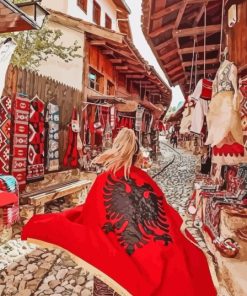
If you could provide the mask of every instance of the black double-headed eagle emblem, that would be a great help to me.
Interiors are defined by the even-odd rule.
[[[163,196],[157,196],[152,187],[146,183],[140,185],[133,179],[129,179],[119,178],[109,175],[104,190],[104,203],[106,210],[106,216],[107,222],[104,224],[103,229],[105,233],[113,232],[117,235],[119,243],[121,244],[129,255],[133,254],[137,248],[140,248],[151,241],[163,241],[165,246],[166,246],[173,241],[169,234],[169,226],[167,223],[166,214],[164,210],[164,200]]]

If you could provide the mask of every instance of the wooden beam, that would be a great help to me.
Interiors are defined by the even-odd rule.
[[[133,65],[129,64],[128,66],[130,70],[134,70],[134,71],[143,73],[145,70],[143,66],[144,65],[140,65],[140,67]]]
[[[204,32],[204,27],[194,27],[192,28],[182,29],[178,30],[174,30],[173,32],[173,36],[174,38],[190,36],[203,34]],[[217,25],[210,25],[206,27],[206,33],[208,34],[213,33],[220,32],[221,28],[221,25],[219,24]]]
[[[186,78],[185,77],[183,78],[173,82],[174,85],[184,85],[185,81],[186,83]]]
[[[179,2],[164,8],[159,11],[152,14],[151,16],[151,20],[156,20],[165,16],[179,9],[181,5],[181,3]]]
[[[206,1],[202,6],[194,22],[193,26],[197,26],[204,13],[205,9],[206,5],[207,7],[208,1]]]
[[[121,59],[110,59],[110,62],[113,64],[120,64],[124,61]]]
[[[175,81],[182,77],[184,77],[184,72],[180,72],[180,73],[171,77],[171,80],[174,81],[175,79]]]
[[[125,62],[129,63],[127,64],[136,65],[140,65],[140,62],[136,60],[137,61],[129,59],[125,59]]]
[[[181,60],[177,58],[173,60],[172,60],[169,62],[164,64],[164,67],[167,68],[173,67],[178,65],[181,64]]]
[[[158,52],[159,50],[166,49],[167,46],[171,46],[169,45],[175,44],[175,40],[171,38],[171,39],[166,40],[168,41],[163,42],[156,46],[155,47],[155,48]]]
[[[216,58],[214,59],[206,59],[205,63],[208,64],[218,64],[219,62],[220,61]],[[192,61],[186,61],[188,62],[184,62],[182,63],[183,67],[187,67],[192,66]],[[199,65],[204,65],[204,60],[198,60],[196,64]]]
[[[149,34],[150,37],[153,38],[157,37],[163,33],[164,33],[169,30],[174,29],[174,23],[170,23],[166,25],[162,25],[164,26],[158,28],[151,32]]]
[[[121,70],[128,70],[128,66],[116,66],[115,69],[120,71]]]
[[[145,78],[145,75],[126,75],[126,78],[129,79],[141,79]]]
[[[105,46],[106,45],[106,41],[104,40],[91,40],[90,43],[91,45],[98,46]]]
[[[177,46],[176,48],[170,51],[169,51],[166,53],[160,56],[161,61],[162,60],[165,60],[170,57],[176,54],[178,54],[178,51]]]
[[[175,28],[177,29],[179,26],[185,10],[187,5],[187,0],[185,0],[181,7],[180,7],[175,23]]]
[[[124,39],[124,35],[122,34],[107,30],[94,24],[85,22],[81,20],[77,19],[68,18],[68,17],[58,12],[53,11],[49,16],[49,20],[67,26],[65,27],[70,27],[74,29],[74,30],[78,30],[84,33],[85,32],[93,35],[94,36],[99,36],[105,39],[113,41],[121,44],[122,43]]]
[[[114,53],[114,51],[112,50],[104,50],[103,49],[102,54],[107,55],[113,55]]]
[[[132,82],[135,83],[140,84],[141,82],[141,85],[151,85],[152,83],[153,82],[147,81],[145,81],[141,80],[143,81],[135,80]]]
[[[184,70],[183,69],[182,65],[180,65],[174,68],[169,71],[167,71],[167,73],[169,76],[174,74],[180,71],[180,72]]]
[[[124,74],[137,74],[140,72],[138,71],[133,70],[127,69],[129,70],[122,70],[121,73]]]
[[[160,18],[162,18],[167,15],[173,12],[178,10],[181,6],[182,5],[181,1],[177,3],[176,3],[164,8],[159,11],[156,12],[152,14],[151,19],[152,20],[156,20]],[[204,0],[186,0],[187,4],[192,4],[203,3],[206,1]],[[216,0],[207,0],[210,2]]]
[[[206,52],[215,51],[219,49],[220,48],[220,44],[216,44],[214,45],[206,45]],[[188,54],[193,53],[194,48],[192,47],[188,47],[190,48],[185,48],[179,49],[179,53],[182,54]],[[197,52],[195,53],[204,52],[204,46],[196,46],[195,48],[195,52]]]
[[[157,86],[155,85],[146,85],[145,88],[148,89],[157,89]]]
[[[215,74],[217,72],[217,68],[213,68],[215,69],[206,69],[205,72],[207,74]],[[197,70],[197,75],[203,75],[204,74],[204,70]],[[189,77],[190,77],[191,73],[189,72],[185,72],[185,75]]]

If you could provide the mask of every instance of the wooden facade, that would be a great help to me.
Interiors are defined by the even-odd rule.
[[[160,103],[168,108],[171,101],[171,91],[158,75],[153,68],[149,66],[141,56],[130,40],[126,38],[120,43],[114,42],[107,39],[100,38],[92,34],[87,34],[86,50],[85,79],[84,83],[86,87],[85,93],[87,97],[94,95],[107,95],[114,95],[131,99],[143,99],[146,97],[153,103]],[[101,75],[104,77],[104,87],[96,90],[91,89],[88,80],[90,69],[94,69]],[[109,93],[107,83],[112,85],[114,92]]]

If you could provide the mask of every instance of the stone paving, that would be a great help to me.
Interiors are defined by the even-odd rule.
[[[59,250],[53,250],[41,249],[20,240],[19,234],[16,234],[15,238],[4,245],[0,246],[0,296],[7,295],[28,296],[32,295],[39,296],[49,295],[58,296],[88,296],[92,295],[93,283],[93,275],[78,267],[73,261],[68,254]],[[158,166],[154,167],[150,174],[155,176],[159,170],[168,164],[174,159],[174,162],[155,178],[155,179],[163,189],[168,201],[181,215],[185,215],[185,208],[192,191],[192,184],[195,172],[196,161],[196,157],[178,148],[175,152],[165,144],[164,138],[161,139],[161,149],[162,157]],[[192,221],[187,219],[191,231],[198,241],[201,246],[206,247],[198,229],[193,226]],[[48,211],[57,212],[65,209],[70,206],[60,201],[49,206]]]

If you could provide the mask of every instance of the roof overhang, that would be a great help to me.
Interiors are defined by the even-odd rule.
[[[113,1],[118,8],[120,8],[120,10],[126,12],[128,14],[132,13],[131,12],[131,11],[125,0],[113,0]]]
[[[153,67],[148,64],[143,58],[130,39],[124,37],[123,42],[119,43],[107,40],[103,38],[91,33],[92,34],[87,34],[90,44],[99,48],[103,54],[108,56],[108,58],[115,67],[118,73],[125,75],[125,79],[131,81],[132,84],[150,93],[150,95],[153,99],[152,103],[160,103],[168,107],[170,105],[172,97],[171,89],[166,84],[160,77]]]
[[[220,37],[221,25],[221,15],[222,1],[215,0],[143,0],[143,11],[142,28],[145,36],[169,82],[171,86],[180,85],[184,94],[188,94],[190,86],[190,79],[192,82],[192,90],[195,82],[204,76],[204,33],[206,33],[206,52],[205,73],[214,76],[219,66]],[[197,76],[195,80],[195,70],[192,71],[192,81],[190,78],[191,74],[193,50],[197,58],[197,62],[195,61],[197,69]],[[205,4],[207,9],[207,24],[204,31],[204,18]],[[194,48],[194,40],[197,41]]]
[[[0,0],[0,33],[5,33],[19,31],[38,29],[40,28],[38,25],[19,8],[16,5],[9,1],[5,0]]]

